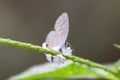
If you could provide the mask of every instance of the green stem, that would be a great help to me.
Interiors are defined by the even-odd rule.
[[[2,44],[16,47],[30,50],[35,51],[40,53],[49,54],[53,55],[53,56],[57,54],[60,54],[60,52],[57,52],[53,50],[47,49],[45,49],[41,47],[36,45],[32,45],[31,43],[26,43],[13,40],[10,39],[0,38],[0,44]]]
[[[50,54],[56,56],[54,55],[61,54],[60,52],[57,52],[53,50],[47,49],[45,49],[39,46],[30,44],[31,43],[26,43],[13,40],[10,39],[0,38],[0,44],[2,44],[16,47],[30,50],[35,51],[39,53]],[[114,75],[118,78],[119,78],[117,74],[118,73],[116,73],[110,69],[102,65],[89,60],[88,60],[74,56],[72,56],[62,55],[67,59],[69,59],[75,62],[76,62],[88,65],[89,66],[102,69]]]
[[[116,44],[112,45],[114,46],[119,49],[120,49],[120,45]]]

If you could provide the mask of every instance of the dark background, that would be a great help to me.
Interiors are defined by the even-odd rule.
[[[0,0],[0,37],[9,38],[15,40],[26,42],[34,44],[41,45],[44,41],[47,35],[50,30],[53,30],[54,26],[54,24],[59,15],[60,15],[64,12],[67,12],[69,16],[70,24],[70,30],[68,40],[72,45],[75,49],[75,53],[74,55],[89,59],[100,63],[107,63],[117,61],[120,56],[120,51],[114,47],[113,46],[114,43],[119,43],[120,45],[120,0]],[[2,80],[18,73],[19,73],[33,65],[40,64],[44,62],[46,62],[46,60],[43,54],[38,54],[38,53],[9,46],[0,45],[0,80]]]

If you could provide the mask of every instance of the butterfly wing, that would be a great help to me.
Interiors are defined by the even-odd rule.
[[[48,42],[51,46],[56,47],[57,46],[61,46],[62,47],[64,45],[68,35],[69,29],[69,22],[67,13],[64,13],[59,17],[58,18],[56,21],[55,26],[55,30],[54,31],[50,31],[48,35],[47,34],[46,42]]]
[[[63,13],[56,21],[55,26],[55,30],[57,34],[59,37],[59,39],[57,43],[60,44],[65,44],[65,42],[67,38],[69,30],[69,22],[67,13]]]
[[[46,43],[50,44],[52,46],[57,44],[55,44],[56,42],[54,41],[57,41],[57,36],[58,38],[56,31],[50,31],[47,36],[46,41]]]

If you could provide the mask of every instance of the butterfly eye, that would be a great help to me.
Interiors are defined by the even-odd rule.
[[[65,43],[66,48],[69,44],[68,42],[65,42]]]

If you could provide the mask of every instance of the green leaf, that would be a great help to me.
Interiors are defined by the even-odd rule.
[[[120,78],[120,60],[118,60],[113,67],[113,70],[116,71],[116,72]]]
[[[92,68],[86,65],[78,63],[74,63],[70,61],[66,61],[68,62],[64,62],[66,63],[64,64],[59,65],[55,63],[47,63],[40,65],[34,66],[23,72],[22,73],[12,77],[7,80],[41,80],[39,79],[44,80],[42,79],[46,80],[50,80],[48,79],[55,80],[67,80],[68,78],[68,80],[72,79],[70,80],[79,79],[93,79],[100,78],[109,79],[113,79],[115,80],[115,77],[111,74],[107,72],[106,72],[103,70],[95,68]]]
[[[118,60],[115,64],[115,68],[119,71],[120,71],[120,60]]]

